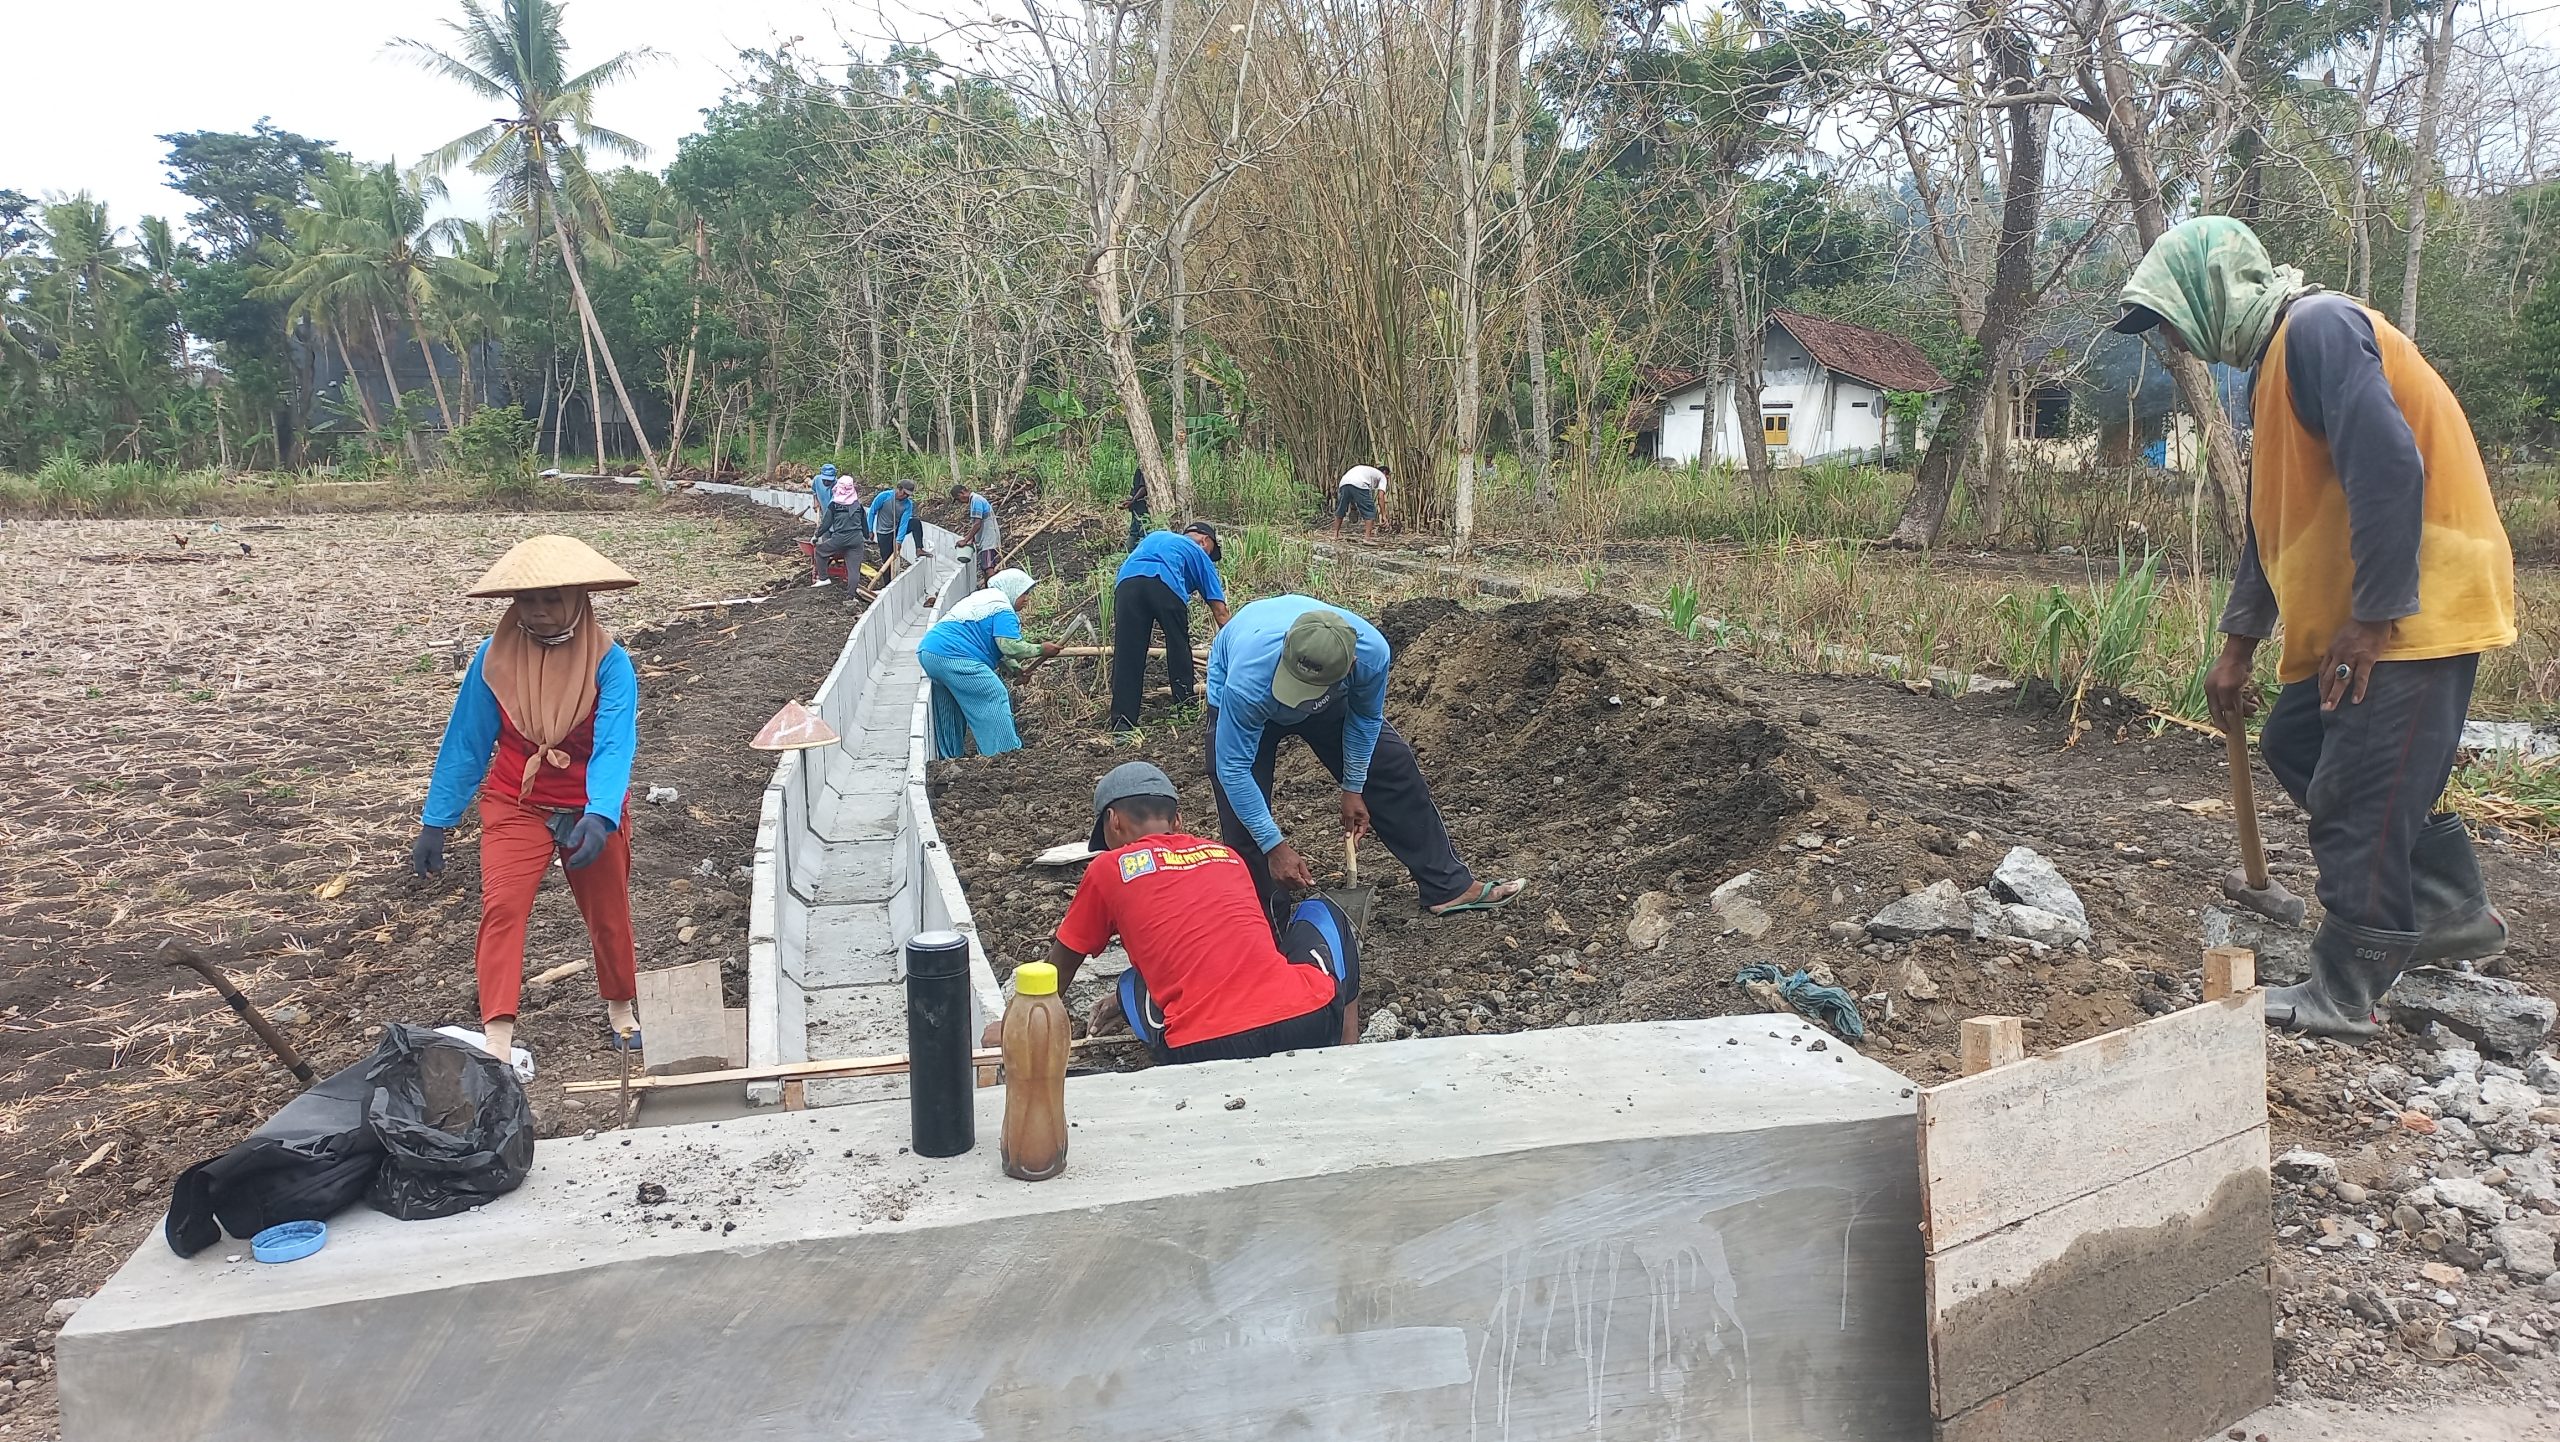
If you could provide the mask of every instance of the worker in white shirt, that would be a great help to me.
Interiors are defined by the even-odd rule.
[[[1379,518],[1378,497],[1389,485],[1389,471],[1383,467],[1364,463],[1352,467],[1339,479],[1334,509],[1334,540],[1341,540],[1345,517],[1356,512],[1363,522],[1363,540],[1374,540]]]

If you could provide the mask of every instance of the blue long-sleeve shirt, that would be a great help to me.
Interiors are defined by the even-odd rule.
[[[911,535],[922,545],[923,533],[915,512],[912,495],[903,497],[892,487],[875,496],[865,509],[866,523],[869,533],[875,536],[890,535],[893,542]],[[901,503],[901,509],[893,524],[894,530],[883,522],[882,509],[894,503]]]
[[[1218,571],[1204,549],[1184,533],[1158,529],[1143,537],[1133,548],[1115,576],[1115,583],[1139,577],[1152,577],[1160,580],[1179,597],[1195,595],[1208,602],[1224,602],[1225,596]]]
[[[482,671],[489,643],[485,640],[466,672],[436,758],[422,818],[423,824],[446,829],[455,826],[488,777],[502,722],[501,709]],[[586,767],[587,810],[619,830],[635,758],[638,691],[636,670],[626,651],[618,643],[610,647],[598,664],[593,748]]]
[[[1392,650],[1383,635],[1365,619],[1307,596],[1287,595],[1252,601],[1235,612],[1229,625],[1220,630],[1210,649],[1205,700],[1216,713],[1217,780],[1228,801],[1256,843],[1266,853],[1286,839],[1251,772],[1267,726],[1293,724],[1337,704],[1345,704],[1343,791],[1362,793],[1382,726]],[[1301,707],[1283,706],[1271,692],[1287,631],[1298,617],[1318,608],[1334,610],[1350,624],[1356,635],[1354,666],[1348,675],[1312,704]]]
[[[1018,614],[1009,606],[975,618],[952,617],[938,622],[929,628],[919,643],[920,651],[963,660],[975,660],[993,669],[1002,670],[1002,651],[997,638],[1023,639]]]

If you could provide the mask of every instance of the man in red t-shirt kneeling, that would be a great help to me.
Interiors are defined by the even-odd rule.
[[[1352,1044],[1358,1037],[1359,968],[1355,940],[1346,914],[1321,896],[1298,902],[1276,947],[1247,866],[1232,848],[1182,831],[1177,790],[1162,770],[1149,762],[1129,762],[1114,769],[1096,786],[1092,860],[1053,941],[1050,957],[1064,988],[1082,962],[1119,937],[1133,964],[1118,984],[1117,1007],[1160,1064],[1257,1057],[1289,1050]]]

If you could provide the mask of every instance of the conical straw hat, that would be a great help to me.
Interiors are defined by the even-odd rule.
[[[500,597],[544,589],[615,590],[638,586],[637,579],[579,539],[558,535],[537,535],[518,543],[497,561],[466,594],[476,597]]]
[[[836,743],[841,739],[827,723],[795,699],[784,705],[749,744],[754,749],[769,751],[800,750]]]

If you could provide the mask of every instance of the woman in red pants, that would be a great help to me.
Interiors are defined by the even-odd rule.
[[[637,1048],[636,967],[629,897],[630,858],[626,806],[636,744],[637,680],[632,661],[594,617],[590,592],[635,587],[637,580],[579,540],[546,534],[522,541],[497,562],[467,594],[512,602],[463,678],[436,760],[411,863],[421,877],[442,872],[447,838],[476,792],[481,823],[482,915],[474,958],[489,1053],[509,1059],[519,999],[526,931],[533,899],[557,854],[591,938],[598,986],[615,1046]]]

